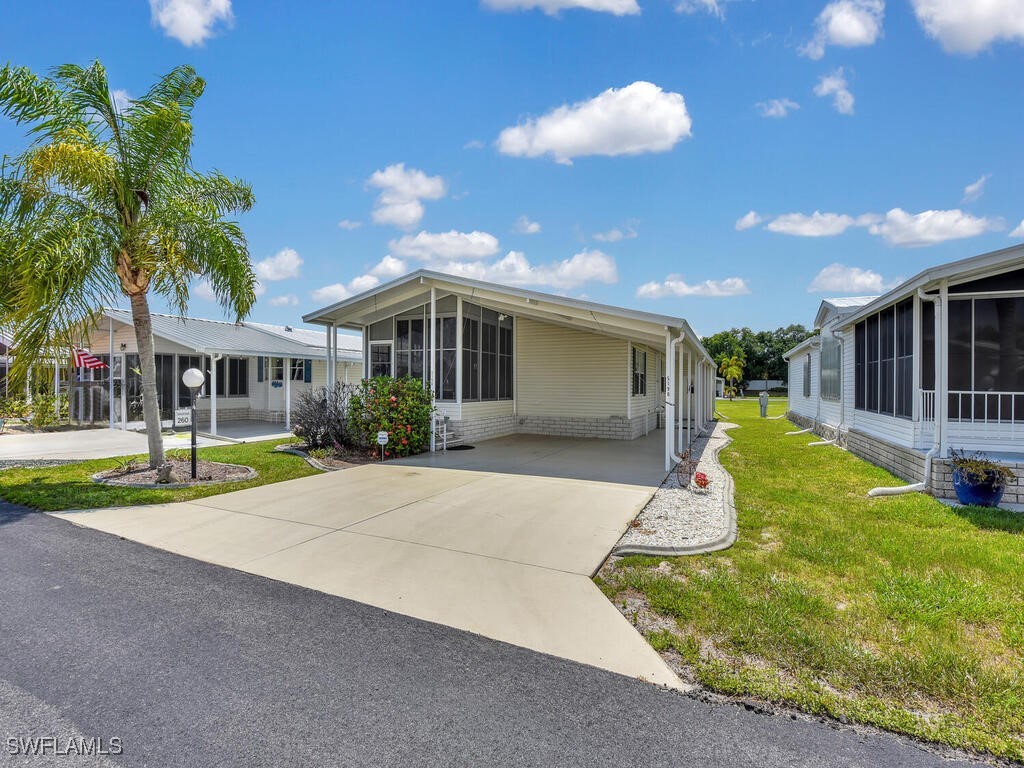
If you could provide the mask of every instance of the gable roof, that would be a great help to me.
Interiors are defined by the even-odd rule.
[[[860,296],[856,297],[839,297],[823,299],[820,306],[814,322],[814,328],[819,329],[832,317],[842,317],[853,312],[878,298],[877,296]]]
[[[687,321],[682,318],[608,305],[427,270],[420,269],[395,280],[303,316],[304,322],[319,324],[333,323],[342,328],[357,329],[428,302],[432,288],[444,295],[457,295],[501,312],[588,331],[664,346],[667,329],[681,330],[688,340],[709,362],[713,362]]]
[[[292,340],[312,347],[325,348],[325,330],[320,330],[276,325],[247,321],[246,325],[251,326],[286,339]],[[354,359],[361,360],[362,352],[362,340],[360,336],[349,334],[338,334],[338,344],[339,358],[349,359],[354,354]]]
[[[153,313],[151,317],[154,335],[175,343],[201,354],[220,354],[242,356],[264,356],[327,359],[325,336],[308,329],[292,338],[283,326],[266,326],[262,324],[213,320]],[[130,311],[116,308],[103,309],[103,315],[119,323],[130,326],[134,324]],[[319,336],[320,344],[313,343],[313,335]]]

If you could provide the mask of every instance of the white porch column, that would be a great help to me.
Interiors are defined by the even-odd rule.
[[[683,402],[685,379],[683,374],[686,355],[685,348],[681,348],[677,358],[677,362],[675,370],[676,380],[676,412],[677,416],[676,431],[676,453],[680,455],[683,451]]]
[[[338,331],[337,326],[332,324],[332,340],[331,351],[332,363],[331,367],[332,375],[329,383],[332,385],[337,382],[338,356]]]
[[[285,391],[284,395],[285,403],[285,430],[291,432],[291,391],[292,369],[292,358],[288,356],[285,360]]]
[[[687,356],[686,398],[687,441],[687,448],[691,447],[693,440],[693,394],[692,390],[693,380],[694,358],[692,353]]]
[[[60,401],[59,397],[60,391],[60,361],[55,353],[53,364],[54,366],[54,379],[53,383],[54,389],[54,396],[55,400],[54,405],[55,415],[59,422],[60,412]],[[69,379],[69,398],[70,396],[70,381]]]
[[[115,421],[114,412],[114,342],[113,319],[109,318],[109,332],[108,334],[109,348],[108,387],[108,427],[113,430]]]
[[[210,434],[217,435],[217,363],[223,356],[218,354],[210,357],[211,362],[210,379],[209,383],[210,401]]]
[[[429,379],[431,406],[432,408],[430,442],[432,452],[436,450],[436,414],[432,413],[435,406],[436,378],[437,325],[436,320],[436,287],[431,286],[430,295],[430,346]]]
[[[665,398],[664,402],[665,414],[665,431],[664,464],[666,473],[672,469],[672,459],[674,440],[674,396],[673,385],[674,351],[672,335],[670,330],[666,329],[666,338],[664,372],[665,378]]]
[[[463,354],[462,350],[463,344],[463,301],[460,295],[457,299],[457,316],[456,339],[456,402],[461,406],[463,398]]]
[[[121,369],[122,373],[121,380],[122,384],[121,389],[121,427],[122,431],[127,431],[127,382],[128,378],[127,359],[127,353],[121,352]]]
[[[948,459],[949,451],[948,431],[949,373],[948,349],[949,327],[949,304],[948,279],[944,279],[940,288],[940,299],[936,304],[936,315],[937,321],[941,318],[936,336],[937,341],[936,360],[941,362],[941,368],[935,384],[935,428],[940,432],[940,446],[939,457]]]

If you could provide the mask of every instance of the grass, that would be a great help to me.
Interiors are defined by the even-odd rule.
[[[0,472],[0,499],[42,511],[138,505],[190,500],[306,476],[319,473],[297,455],[273,451],[275,446],[292,440],[283,439],[198,449],[199,457],[207,460],[251,466],[257,470],[258,476],[251,481],[169,490],[132,488],[98,484],[89,480],[92,474],[121,465],[125,459],[103,459],[50,467],[8,469]],[[139,456],[139,461],[146,461],[146,456]]]
[[[788,421],[759,419],[756,399],[720,404],[724,416],[740,425],[721,459],[735,479],[739,540],[732,549],[709,555],[670,559],[656,571],[665,558],[627,557],[597,579],[604,592],[615,601],[639,592],[668,625],[647,637],[658,651],[676,651],[692,675],[707,688],[727,694],[759,698],[1005,758],[1024,761],[1024,516],[996,510],[950,508],[922,494],[870,499],[865,494],[873,486],[904,484],[887,472],[833,447],[807,447],[810,436],[782,436],[793,428]],[[781,413],[784,406],[773,400],[771,413]]]

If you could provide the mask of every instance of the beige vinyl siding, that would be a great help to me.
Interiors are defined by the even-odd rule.
[[[514,411],[514,404],[512,400],[499,400],[497,401],[481,401],[467,402],[463,403],[461,407],[460,418],[464,419],[511,415]],[[442,407],[449,404],[442,404],[439,400],[438,407]]]
[[[626,341],[522,318],[517,318],[515,352],[517,413],[522,416],[551,416],[575,418],[606,418],[613,415],[625,416],[628,388]]]

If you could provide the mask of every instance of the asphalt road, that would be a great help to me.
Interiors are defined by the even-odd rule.
[[[166,553],[0,503],[0,765],[27,766],[412,766],[809,766],[950,766],[955,764],[896,737],[752,712],[735,705],[711,704],[609,673],[323,594]],[[113,738],[121,739],[122,755],[89,757],[11,754],[11,738],[57,737],[50,745],[65,751],[90,738],[109,750]]]

